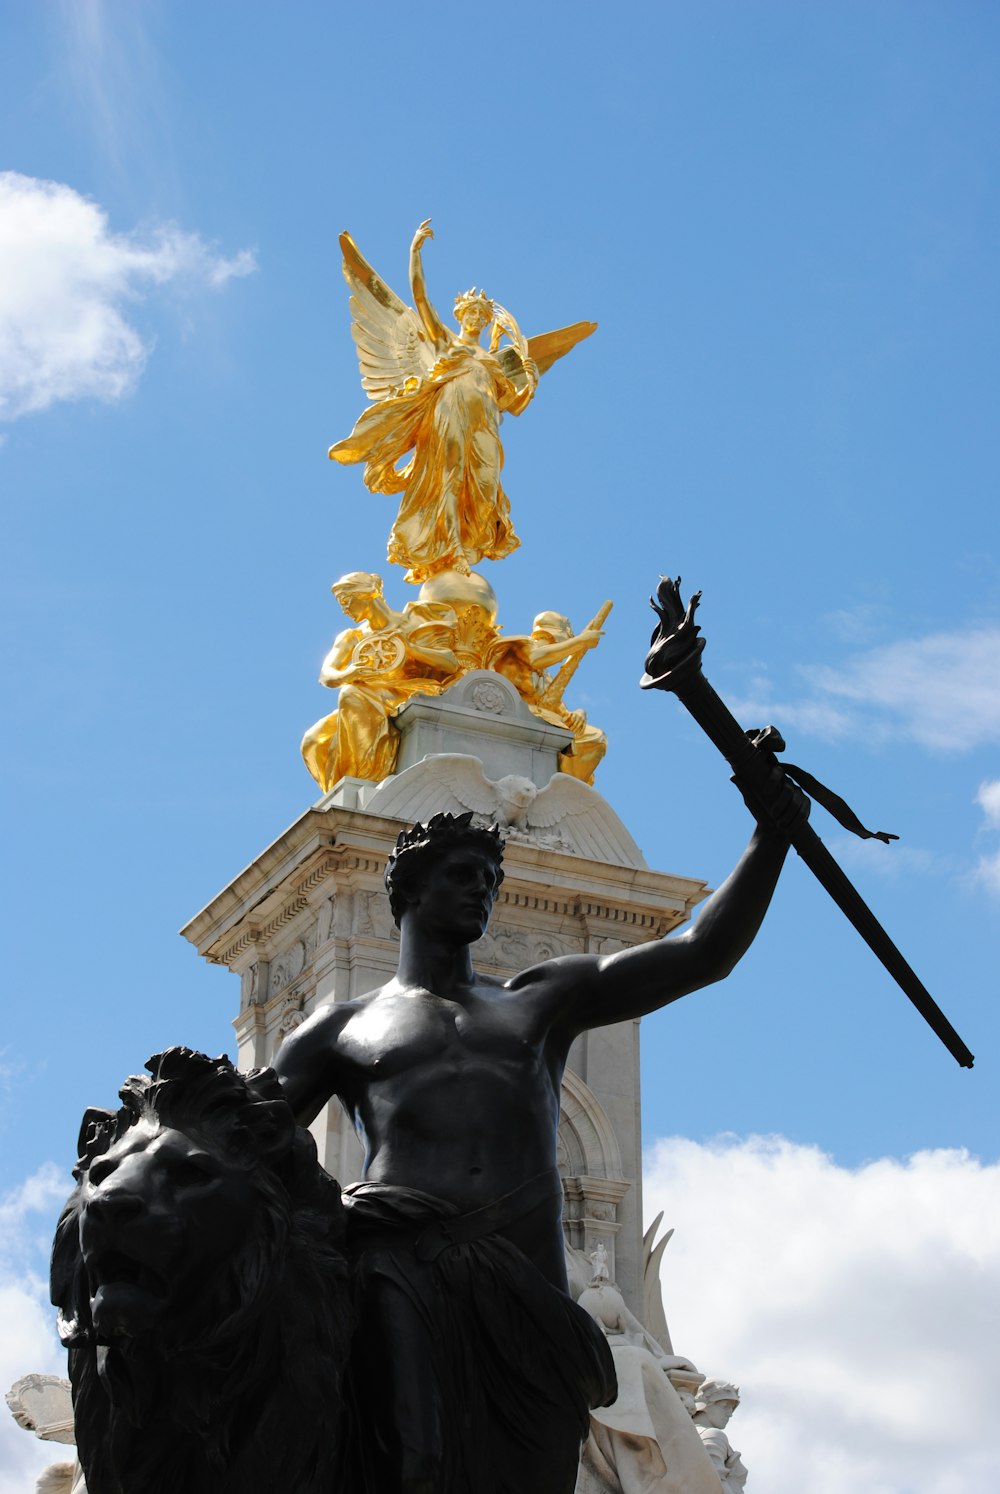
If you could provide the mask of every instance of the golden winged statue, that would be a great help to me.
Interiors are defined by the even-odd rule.
[[[480,559],[501,559],[519,546],[500,479],[503,460],[500,429],[503,413],[521,414],[534,397],[540,375],[597,327],[590,321],[525,340],[511,313],[474,288],[455,299],[458,334],[447,328],[428,298],[421,260],[422,245],[434,235],[427,219],[418,229],[411,243],[409,269],[413,308],[406,305],[365,261],[347,232],[340,237],[363,388],[374,405],[360,416],[350,436],[330,447],[329,457],[344,464],[365,462],[364,481],[372,492],[404,495],[389,537],[388,560],[408,567],[406,580],[417,583],[448,569],[466,575]],[[482,333],[490,328],[488,347],[481,346]],[[397,465],[411,452],[405,467]]]

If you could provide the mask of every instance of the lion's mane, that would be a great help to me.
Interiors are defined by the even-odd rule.
[[[53,1252],[52,1293],[69,1356],[79,1452],[90,1494],[325,1494],[334,1488],[341,1381],[350,1332],[340,1189],[319,1165],[311,1135],[296,1125],[270,1069],[241,1077],[228,1061],[175,1047],[148,1060],[149,1074],[126,1080],[119,1111],[87,1111],[82,1126],[76,1188],[60,1219]],[[166,1308],[149,1331],[99,1331],[94,1327],[94,1294],[81,1243],[88,1207],[90,1169],[122,1140],[134,1142],[130,1165],[141,1194],[143,1168],[156,1166],[143,1139],[169,1133],[238,1174],[252,1222],[240,1246],[191,1290],[162,1285]],[[199,1249],[197,1204],[177,1205],[177,1217],[190,1249]]]

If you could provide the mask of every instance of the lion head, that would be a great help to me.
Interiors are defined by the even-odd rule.
[[[293,1488],[304,1493],[330,1486],[341,1372],[349,1333],[342,1215],[338,1185],[319,1167],[313,1140],[295,1121],[271,1070],[242,1077],[228,1061],[175,1047],[149,1060],[147,1074],[126,1079],[118,1111],[87,1111],[81,1132],[76,1186],[58,1227],[53,1255],[53,1298],[60,1310],[60,1333],[69,1348],[79,1450],[90,1494],[141,1494]]]

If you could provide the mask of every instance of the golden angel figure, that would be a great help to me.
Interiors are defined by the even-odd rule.
[[[521,414],[534,397],[540,375],[597,327],[585,322],[526,340],[511,314],[474,288],[456,298],[457,335],[446,327],[427,296],[421,258],[422,244],[433,235],[428,219],[417,230],[411,245],[409,267],[413,308],[406,306],[363,258],[347,232],[340,236],[363,387],[374,405],[362,414],[349,437],[330,448],[329,457],[343,463],[365,462],[364,481],[372,492],[405,494],[389,537],[388,560],[408,567],[406,580],[418,583],[446,569],[465,574],[481,559],[500,559],[519,546],[501,482],[503,452],[499,433],[503,413]],[[487,349],[479,341],[486,328],[492,329]],[[411,458],[401,470],[397,463],[411,451]]]

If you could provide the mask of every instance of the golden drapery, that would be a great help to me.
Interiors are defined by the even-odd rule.
[[[325,793],[346,775],[379,782],[394,771],[400,736],[392,718],[413,695],[438,695],[459,673],[459,662],[451,650],[457,624],[452,610],[438,603],[409,603],[402,613],[387,611],[388,625],[373,629],[368,622],[339,634],[324,666],[339,676],[338,709],[316,722],[303,736],[301,751],[307,768]]]
[[[330,456],[343,463],[366,462],[364,481],[372,492],[405,493],[389,538],[388,559],[408,567],[407,580],[419,582],[446,568],[464,572],[482,559],[500,559],[519,546],[510,515],[510,506],[501,483],[503,455],[499,432],[502,412],[523,400],[498,359],[483,348],[454,340],[425,377],[404,393],[382,400],[362,414],[349,437],[331,447]],[[413,457],[402,470],[396,464],[412,449]]]

